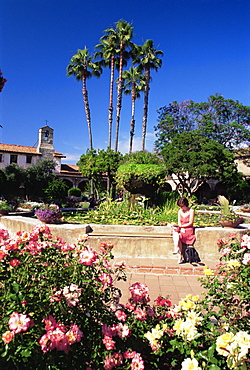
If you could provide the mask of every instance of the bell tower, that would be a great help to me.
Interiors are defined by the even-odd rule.
[[[37,152],[41,153],[43,158],[53,158],[54,153],[55,151],[53,143],[53,134],[54,130],[47,125],[39,129],[39,136],[38,141]]]

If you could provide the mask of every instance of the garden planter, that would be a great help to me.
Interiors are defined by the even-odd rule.
[[[45,224],[51,224],[51,222],[52,224],[51,219],[40,219],[38,220]]]
[[[223,226],[221,227],[228,228],[235,228],[239,226],[240,224],[244,222],[245,221],[241,218],[238,219],[234,221],[226,220],[220,220],[219,223]]]

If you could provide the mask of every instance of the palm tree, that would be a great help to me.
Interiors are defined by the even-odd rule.
[[[109,98],[108,119],[108,147],[111,148],[112,133],[113,119],[113,95],[114,81],[114,77],[115,65],[116,67],[118,62],[117,53],[117,35],[113,32],[108,32],[111,30],[105,30],[106,34],[100,38],[100,44],[97,44],[95,48],[100,50],[95,54],[95,58],[101,58],[100,64],[106,67],[110,67],[110,87]]]
[[[130,69],[129,70],[123,71],[123,78],[125,82],[124,87],[124,93],[127,94],[131,94],[131,104],[132,102],[131,111],[132,111],[130,129],[130,135],[129,154],[133,153],[132,152],[133,140],[135,128],[135,100],[140,97],[140,93],[144,88],[145,84],[145,80],[139,68],[140,67],[130,67]]]
[[[102,71],[100,65],[92,61],[92,57],[90,56],[88,51],[85,46],[83,50],[79,49],[75,55],[71,58],[70,63],[67,67],[67,75],[69,76],[74,75],[77,81],[82,81],[82,91],[86,117],[88,129],[89,137],[89,149],[92,150],[93,148],[93,144],[91,124],[91,119],[89,103],[88,94],[86,83],[87,79],[93,76],[100,77]]]
[[[118,151],[119,129],[120,122],[120,118],[122,103],[123,80],[122,74],[123,70],[124,61],[127,57],[126,53],[126,49],[132,47],[132,43],[131,41],[133,33],[133,28],[130,23],[123,20],[119,20],[116,24],[115,29],[110,29],[111,33],[115,33],[117,37],[119,53],[119,73],[117,90],[117,94],[116,117],[116,124],[115,145],[114,149],[116,153]]]
[[[134,63],[139,63],[140,70],[144,71],[145,80],[144,99],[143,113],[142,130],[142,150],[145,150],[146,126],[147,127],[148,103],[151,77],[150,74],[151,70],[157,71],[162,65],[162,60],[157,57],[165,55],[163,52],[154,48],[154,44],[152,40],[146,40],[142,46],[135,46],[134,51],[137,55],[133,62]]]

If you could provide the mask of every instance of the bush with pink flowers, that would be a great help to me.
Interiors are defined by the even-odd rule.
[[[249,331],[249,282],[250,261],[248,257],[250,244],[250,237],[244,236],[240,244],[233,236],[228,242],[220,241],[222,252],[222,259],[216,274],[208,268],[204,269],[205,277],[202,284],[209,290],[207,296],[201,301],[198,296],[189,295],[181,300],[178,305],[173,306],[169,297],[158,297],[152,304],[148,287],[144,284],[136,282],[129,288],[131,297],[125,305],[120,303],[121,291],[115,287],[118,279],[126,279],[124,263],[112,265],[112,244],[102,243],[97,251],[87,245],[87,235],[80,237],[77,244],[68,244],[59,238],[53,239],[48,226],[37,226],[30,232],[18,232],[15,238],[10,238],[7,230],[0,230],[0,333],[2,340],[0,344],[0,368],[9,370],[20,369],[57,370],[61,369],[112,370],[139,370],[148,369],[193,370],[249,369],[250,336]]]

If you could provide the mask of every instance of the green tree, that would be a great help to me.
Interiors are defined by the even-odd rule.
[[[165,181],[166,171],[165,166],[163,160],[155,154],[144,151],[140,151],[132,154],[125,155],[123,160],[117,171],[116,180],[119,186],[124,188],[132,194],[142,194],[151,199],[153,199],[157,191],[161,185]]]
[[[6,188],[6,176],[3,170],[1,168],[0,171],[0,197],[4,196]]]
[[[167,106],[163,107],[158,110],[159,116],[157,125],[155,129],[157,139],[155,144],[158,149],[163,148],[166,143],[172,140],[177,133],[186,132],[196,130],[200,135],[216,141],[225,147],[231,150],[243,143],[250,144],[250,107],[245,106],[238,102],[230,99],[226,99],[221,95],[210,95],[207,102],[196,103],[190,99],[179,103],[175,101],[171,103]]]
[[[194,102],[190,100],[186,100],[182,102],[173,101],[167,106],[162,107],[157,111],[159,115],[158,120],[158,125],[155,127],[157,139],[155,143],[157,149],[162,149],[166,143],[170,141],[174,138],[176,134],[184,132],[189,132],[197,129],[196,116],[194,106]]]
[[[57,178],[52,179],[52,181],[49,181],[47,186],[44,190],[47,200],[51,203],[56,203],[61,202],[66,199],[65,198],[67,194],[68,187],[65,182],[61,179]]]
[[[86,117],[89,136],[89,147],[91,151],[93,148],[93,143],[91,123],[90,107],[89,104],[88,93],[86,83],[87,79],[93,76],[100,77],[102,69],[98,63],[93,62],[92,58],[89,54],[88,50],[86,48],[82,50],[80,48],[75,55],[71,58],[70,63],[67,68],[67,75],[70,76],[74,75],[77,81],[82,81],[82,91],[85,110]]]
[[[166,143],[160,154],[162,155],[167,169],[167,173],[178,187],[178,191],[182,194],[185,193],[189,196],[196,192],[201,185],[209,178],[213,178],[223,181],[237,172],[237,167],[234,161],[234,155],[221,144],[215,141],[200,135],[196,132],[183,132],[175,135],[171,142]]]
[[[109,147],[105,150],[87,150],[86,154],[81,155],[80,159],[77,164],[79,168],[83,175],[87,177],[94,182],[96,188],[97,188],[96,184],[100,182],[103,176],[107,175],[107,191],[109,191],[111,186],[114,185],[114,176],[116,172],[120,162],[122,158],[122,154],[120,152],[116,152]]]
[[[220,143],[225,147],[229,149],[233,149],[243,143],[250,144],[250,107],[242,105],[238,100],[226,99],[219,94],[209,96],[208,101],[209,102],[196,104],[197,116],[198,129],[201,134]]]
[[[143,113],[142,130],[142,150],[145,150],[145,143],[147,124],[148,111],[149,97],[150,86],[151,76],[151,70],[157,71],[162,65],[162,60],[159,58],[164,55],[162,51],[155,48],[152,40],[146,40],[142,46],[134,46],[134,52],[135,58],[133,63],[139,63],[139,67],[144,73],[145,78],[144,99]]]
[[[3,171],[6,178],[6,182],[4,186],[4,195],[9,199],[11,199],[19,196],[20,192],[20,186],[24,186],[27,180],[26,173],[25,169],[21,167],[15,163],[11,163],[11,164],[5,167]]]
[[[27,178],[26,183],[26,190],[27,194],[30,199],[36,199],[40,197],[46,199],[44,191],[48,185],[56,176],[54,172],[53,172],[56,167],[56,163],[51,159],[41,159],[36,163],[30,166],[26,170],[26,174]]]
[[[127,94],[131,94],[131,114],[130,133],[129,154],[132,154],[133,140],[135,129],[135,102],[140,96],[140,91],[144,91],[143,90],[145,86],[145,81],[144,77],[141,73],[139,67],[130,67],[129,70],[123,71],[123,78],[125,82],[124,87],[124,93]]]

